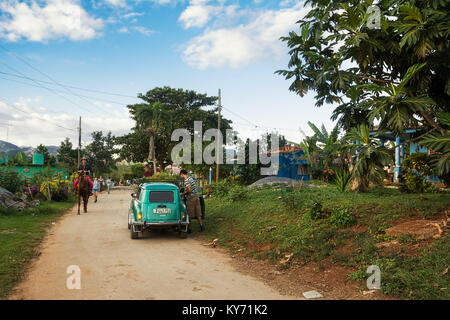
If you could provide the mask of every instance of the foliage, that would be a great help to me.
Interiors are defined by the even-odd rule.
[[[262,188],[250,192],[244,201],[225,201],[221,198],[214,196],[205,200],[208,211],[209,228],[198,235],[209,241],[220,238],[219,244],[234,252],[244,247],[248,256],[266,259],[273,263],[279,263],[287,253],[293,254],[292,261],[304,264],[310,261],[327,264],[328,258],[332,258],[333,262],[349,270],[361,270],[351,278],[360,279],[363,291],[368,276],[366,272],[368,266],[374,264],[379,265],[382,270],[382,291],[397,297],[431,298],[446,298],[448,293],[443,289],[448,281],[448,275],[443,275],[449,261],[448,237],[440,240],[423,254],[419,252],[402,255],[384,256],[375,245],[382,233],[396,221],[418,215],[425,211],[431,218],[440,214],[450,203],[448,193],[431,193],[421,202],[415,195],[402,193],[395,189],[385,189],[382,198],[374,188],[369,188],[366,193],[346,192],[336,192],[335,186],[324,186],[320,188],[303,187],[300,192],[294,192],[298,199],[298,207],[294,210],[289,210],[282,193],[289,189],[279,188]],[[367,228],[367,232],[359,232],[352,229],[341,229],[332,224],[331,219],[310,219],[308,211],[313,201],[321,203],[323,208],[344,208],[349,210],[357,220],[358,227]],[[193,225],[194,231],[198,230],[198,225]]]
[[[156,101],[164,105],[164,109],[170,113],[172,117],[172,128],[186,128],[192,137],[194,132],[194,121],[202,121],[204,131],[210,128],[217,128],[217,107],[207,111],[203,108],[213,106],[217,100],[217,97],[211,97],[191,90],[175,89],[167,86],[162,88],[158,87],[150,90],[145,94],[140,94],[137,96],[148,104],[153,105]],[[147,130],[140,129],[136,126],[131,133],[121,137],[116,138],[116,143],[122,147],[117,151],[121,159],[137,162],[141,162],[146,160],[148,156],[148,148],[149,134]],[[179,142],[171,141],[171,135],[166,133],[155,136],[155,155],[158,163],[167,165],[172,163],[171,154],[171,149]],[[231,120],[221,117],[221,128],[224,137],[225,135],[225,130],[231,128]],[[139,104],[126,106],[134,120]]]
[[[73,149],[73,144],[71,143],[69,138],[65,138],[65,140],[61,142],[61,143],[58,149],[57,158],[58,162],[63,165],[69,167],[69,171],[73,171],[77,169],[78,155],[77,150]]]
[[[116,161],[113,157],[114,153],[114,142],[115,140],[110,131],[104,136],[102,131],[95,131],[91,133],[92,138],[92,142],[85,148],[84,152],[87,159],[88,164],[90,164],[94,172],[91,174],[95,174],[96,176],[100,176],[108,173],[116,167]]]
[[[343,192],[347,190],[349,185],[351,181],[351,173],[347,170],[337,170],[335,176],[335,180],[334,180],[336,187],[339,191]]]
[[[323,206],[321,202],[317,201],[311,201],[311,203],[307,209],[306,215],[310,218],[310,219],[315,220],[322,218]]]
[[[180,176],[175,174],[173,174],[166,172],[158,172],[158,173],[149,177],[144,178],[144,180],[175,180],[180,179]]]
[[[402,163],[402,167],[406,170],[406,174],[404,176],[405,181],[405,185],[409,191],[416,193],[420,193],[422,198],[422,195],[426,190],[431,188],[432,183],[426,180],[426,177],[432,174],[431,162],[431,158],[428,154],[424,153],[415,153],[406,157]]]
[[[144,171],[143,164],[141,163],[135,163],[130,166],[131,172],[133,176],[133,178],[142,178],[143,176]]]
[[[44,164],[47,165],[52,166],[56,164],[56,158],[52,155],[49,152],[47,147],[42,144],[41,144],[37,147],[36,152],[42,154],[44,157]]]
[[[356,220],[354,216],[348,208],[338,207],[333,209],[330,218],[330,223],[336,227],[339,228],[343,228],[348,227],[356,223]]]
[[[448,15],[448,5],[447,1],[425,0],[405,0],[398,4],[391,1],[381,1],[376,4],[380,9],[380,28],[374,28],[369,24],[372,17],[368,10],[373,1],[341,0],[310,0],[304,4],[312,7],[304,18],[298,21],[299,32],[292,31],[282,39],[290,49],[290,59],[288,63],[288,70],[280,70],[276,72],[292,82],[289,89],[303,97],[311,90],[315,91],[316,106],[334,103],[338,105],[333,115],[334,120],[339,117],[338,124],[347,130],[359,125],[370,125],[374,119],[379,119],[380,130],[389,130],[398,133],[409,127],[423,125],[428,130],[432,129],[444,136],[449,133],[443,121],[435,116],[441,111],[449,110],[450,83],[448,82],[449,66],[448,62],[450,25]]]
[[[352,163],[353,167],[351,171],[352,177],[358,181],[358,191],[365,191],[368,187],[370,183],[381,184],[385,176],[384,167],[392,161],[392,155],[386,147],[380,145],[374,138],[370,136],[368,127],[366,125],[362,125],[357,128],[353,128],[346,136],[351,142],[348,146],[353,156]]]
[[[227,196],[227,198],[231,200],[232,201],[241,201],[246,199],[247,198],[249,194],[249,190],[247,186],[238,185],[234,185],[230,190]]]
[[[153,168],[154,172],[157,172],[155,149],[155,136],[169,135],[172,127],[172,116],[171,112],[166,110],[166,106],[158,101],[150,105],[144,104],[136,105],[136,112],[134,116],[137,126],[137,128],[142,128],[148,131],[149,135],[149,143],[147,160],[153,163]],[[160,167],[165,167],[161,162]]]
[[[23,187],[23,182],[20,178],[19,174],[16,172],[12,170],[7,166],[3,166],[1,167],[0,168],[0,187],[4,188],[9,191],[13,193],[15,193],[21,191]]]
[[[432,163],[437,175],[448,183],[450,174],[450,132],[443,133],[434,131],[433,132],[429,132],[423,136],[420,142],[423,145],[431,149],[435,152],[432,156]],[[450,112],[442,112],[438,114],[438,119],[445,125],[447,129],[450,128]]]
[[[40,186],[40,190],[47,200],[51,200],[59,202],[62,201],[66,201],[70,198],[69,197],[70,184],[68,180],[52,180],[48,181],[44,181]],[[50,195],[49,195],[48,191],[50,188]]]
[[[26,208],[22,211],[15,210],[14,208],[0,208],[0,241],[0,268],[1,272],[0,283],[0,299],[6,299],[10,291],[22,277],[27,270],[27,266],[36,255],[36,247],[39,245],[54,221],[55,221],[72,206],[75,198],[71,198],[68,202],[42,202],[38,207]]]
[[[30,162],[27,156],[24,152],[20,151],[19,151],[16,156],[14,160],[14,162],[18,164],[19,165],[26,165]]]
[[[218,182],[215,182],[211,184],[212,191],[212,195],[215,197],[219,198],[223,198],[227,196],[233,186],[233,183],[225,179]]]

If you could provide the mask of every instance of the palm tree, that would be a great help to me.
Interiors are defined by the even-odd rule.
[[[370,182],[381,184],[385,176],[384,167],[392,162],[392,155],[386,147],[380,145],[374,138],[370,136],[369,130],[367,125],[361,125],[356,128],[353,128],[346,136],[346,138],[354,142],[349,144],[349,147],[353,155],[352,168],[351,172],[352,176],[358,184],[356,188],[360,191],[364,191],[368,187]]]
[[[146,104],[137,105],[136,109],[136,113],[135,118],[138,127],[143,128],[147,130],[149,135],[149,148],[148,161],[153,163],[154,172],[156,175],[157,170],[155,152],[155,137],[157,133],[163,130],[167,131],[171,129],[172,121],[172,117],[170,112],[165,109],[163,104],[159,102],[156,102],[150,105]]]

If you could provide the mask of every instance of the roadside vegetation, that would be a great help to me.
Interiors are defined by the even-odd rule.
[[[304,187],[267,186],[257,189],[248,189],[238,185],[229,187],[226,191],[224,182],[217,188],[213,188],[212,197],[206,200],[207,212],[206,222],[208,226],[202,236],[212,240],[217,238],[219,244],[234,252],[244,250],[249,257],[267,260],[282,269],[289,268],[292,261],[296,260],[302,264],[312,262],[316,263],[320,266],[326,263],[339,264],[353,270],[347,275],[351,279],[361,282],[362,288],[368,276],[366,270],[368,266],[374,264],[380,266],[382,273],[382,292],[401,298],[424,299],[448,299],[449,274],[445,272],[450,260],[450,244],[448,234],[433,242],[425,240],[421,241],[411,236],[399,236],[397,240],[401,246],[389,251],[376,245],[394,239],[384,231],[402,219],[435,219],[450,208],[449,192],[426,193],[424,201],[415,195],[401,192],[397,189],[374,187],[365,192],[338,192],[335,185],[324,185],[320,187]]]
[[[5,299],[12,288],[21,278],[26,270],[26,266],[37,253],[36,249],[46,234],[49,227],[65,212],[75,203],[75,198],[69,198],[68,200],[60,202],[50,201],[42,202],[40,206],[19,211],[12,208],[0,208],[0,299]]]

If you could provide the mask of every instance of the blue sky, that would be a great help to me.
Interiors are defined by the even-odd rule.
[[[242,136],[255,138],[265,131],[275,129],[297,143],[303,137],[298,128],[310,134],[307,120],[331,128],[332,106],[314,107],[313,94],[302,98],[288,91],[289,82],[274,74],[275,70],[285,68],[288,61],[287,48],[278,38],[296,28],[295,22],[309,10],[298,1],[250,0],[246,1],[228,0],[134,0],[30,0],[26,1],[0,0],[0,113],[0,139],[5,141],[8,124],[8,140],[19,145],[58,144],[67,135],[75,143],[77,120],[80,115],[83,119],[83,142],[89,142],[89,132],[96,130],[111,131],[117,135],[125,134],[133,124],[125,108],[126,104],[139,102],[135,95],[158,86],[169,86],[194,90],[216,96],[218,88],[222,89],[224,116],[234,121],[234,127]],[[131,97],[108,95],[65,87],[67,85],[119,94]]]

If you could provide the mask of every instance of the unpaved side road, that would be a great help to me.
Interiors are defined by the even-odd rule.
[[[177,234],[171,232],[150,234],[148,238],[136,240],[130,239],[127,223],[127,214],[130,201],[130,190],[116,189],[109,195],[104,192],[97,203],[90,202],[88,207],[89,213],[78,216],[75,208],[58,221],[40,247],[41,255],[32,262],[25,278],[13,291],[9,298],[14,299],[288,299],[293,297],[283,296],[258,280],[238,272],[231,266],[229,257],[220,251],[203,246],[197,239],[180,239]],[[67,268],[72,265],[80,266],[81,274],[81,289],[67,289],[66,282],[68,277]]]

